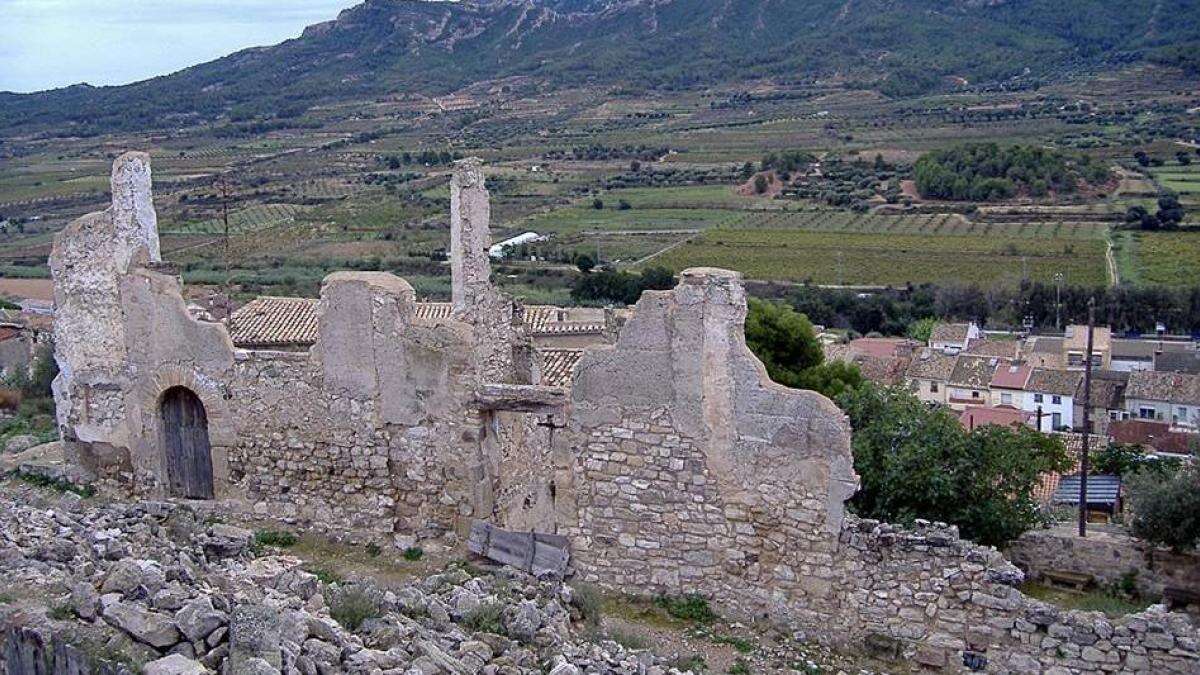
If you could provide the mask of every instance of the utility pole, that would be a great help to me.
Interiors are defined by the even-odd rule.
[[[230,322],[230,329],[232,329],[232,312],[233,308],[231,282],[231,253],[230,230],[228,207],[229,203],[229,185],[227,175],[222,173],[218,178],[217,184],[221,197],[223,232],[224,281],[223,288],[225,299],[226,320]]]
[[[1095,301],[1093,297],[1088,300],[1088,320],[1085,358],[1083,404],[1083,434],[1080,469],[1079,537],[1086,537],[1087,521],[1087,481],[1090,461],[1089,452],[1091,426],[1090,421],[1090,397],[1092,373],[1092,361]]]
[[[1055,305],[1056,319],[1056,331],[1061,331],[1061,293],[1064,276],[1060,271],[1054,274],[1054,280],[1056,284],[1056,301]]]

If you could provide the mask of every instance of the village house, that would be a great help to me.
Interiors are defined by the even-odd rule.
[[[1073,325],[1067,327],[1062,344],[1063,356],[1066,368],[1076,370],[1083,370],[1085,365],[1084,355],[1087,351],[1088,331],[1087,326]],[[1112,353],[1112,338],[1111,329],[1106,326],[1097,326],[1093,328],[1092,347],[1092,368],[1111,369]]]
[[[956,364],[957,357],[946,354],[940,350],[924,349],[914,356],[905,373],[905,379],[909,387],[918,398],[925,403],[943,405],[947,403],[948,382]]]
[[[1024,409],[1024,390],[1033,369],[1031,365],[1024,363],[1013,362],[997,367],[990,384],[991,396],[991,405],[995,407],[1004,406],[1020,409]]]
[[[1183,373],[1170,373],[1143,371],[1131,373],[1126,392],[1126,408],[1131,418],[1168,422],[1174,428],[1193,429],[1200,428],[1200,376]]]
[[[1023,400],[1023,409],[1038,415],[1037,424],[1040,431],[1048,432],[1074,428],[1074,398],[1083,374],[1079,372],[1041,368],[1034,368],[1026,384]]]
[[[1008,363],[995,357],[959,355],[948,381],[947,404],[954,410],[961,411],[970,406],[987,407],[990,403],[990,385],[993,375],[1002,362]]]
[[[1125,405],[1125,393],[1130,377],[1130,373],[1113,370],[1099,370],[1092,373],[1090,400],[1090,418],[1093,433],[1100,434],[1106,433],[1109,423],[1129,418]],[[1084,378],[1080,377],[1074,399],[1074,418],[1082,426],[1085,399],[1084,392]]]
[[[1063,338],[1050,336],[1032,336],[1026,339],[1025,359],[1035,368],[1065,368],[1065,358],[1063,352]]]
[[[975,323],[940,323],[935,325],[931,332],[929,343],[931,348],[950,354],[956,354],[965,350],[969,347],[971,341],[982,337],[982,332]]]
[[[1154,354],[1154,370],[1162,372],[1173,372],[1200,375],[1200,352],[1194,343],[1181,344],[1177,343],[1165,343],[1162,348]]]

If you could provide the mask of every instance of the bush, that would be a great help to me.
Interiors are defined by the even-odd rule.
[[[706,599],[698,594],[691,594],[680,597],[662,596],[655,599],[656,604],[666,610],[669,615],[675,618],[696,623],[710,623],[717,618]]]
[[[597,627],[602,623],[603,609],[603,599],[599,591],[595,586],[585,583],[579,583],[572,586],[572,605],[577,608],[584,623],[591,627]]]
[[[380,594],[374,589],[362,586],[351,586],[330,591],[327,595],[327,600],[331,617],[346,629],[352,632],[357,630],[366,620],[382,616],[382,605]]]
[[[415,562],[421,560],[424,554],[423,549],[416,547],[408,547],[403,551],[402,555],[404,559],[411,562]]]
[[[505,634],[502,618],[503,607],[498,603],[487,603],[481,605],[467,614],[462,621],[463,626],[474,632],[483,632],[501,635]]]
[[[1130,505],[1134,515],[1130,529],[1134,535],[1152,543],[1169,547],[1176,552],[1195,549],[1200,541],[1200,468],[1191,466],[1164,477],[1160,472],[1141,471],[1128,478],[1127,483]]]
[[[297,541],[296,536],[290,532],[284,531],[264,530],[255,533],[255,543],[262,546],[270,546],[282,548],[287,548],[293,546]]]

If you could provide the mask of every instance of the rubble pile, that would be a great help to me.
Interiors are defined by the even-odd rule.
[[[144,673],[155,675],[302,673],[473,674],[679,673],[648,652],[628,650],[614,642],[586,640],[572,621],[580,616],[571,586],[509,570],[475,575],[460,565],[387,591],[367,583],[324,583],[295,557],[256,554],[253,532],[200,518],[189,506],[165,502],[91,504],[70,493],[49,500],[25,485],[0,491],[0,574],[8,588],[0,606],[1,673]]]

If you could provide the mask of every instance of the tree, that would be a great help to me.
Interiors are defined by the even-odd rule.
[[[767,191],[768,182],[764,174],[758,174],[754,180],[754,189],[757,194],[763,194]]]
[[[772,381],[789,387],[816,391],[830,398],[834,398],[862,384],[863,379],[857,366],[840,361],[825,363],[823,350],[807,317],[782,303],[750,298],[746,323],[746,344],[764,364]]]
[[[640,160],[635,159],[630,162],[630,171],[634,173],[640,172],[641,165]]]
[[[1163,228],[1172,228],[1178,225],[1183,219],[1185,212],[1176,195],[1168,193],[1159,197],[1157,201],[1158,208],[1157,219]]]
[[[1134,157],[1138,164],[1143,167],[1148,167],[1151,162],[1149,155],[1145,151],[1139,150],[1134,153]]]
[[[1190,155],[1185,151],[1179,151],[1176,153],[1176,157],[1179,164],[1183,166],[1187,166],[1191,164],[1192,160]]]
[[[852,509],[863,517],[907,523],[920,518],[956,524],[964,536],[982,544],[1002,546],[1040,522],[1038,507],[1031,494],[1042,473],[1068,470],[1067,455],[1061,439],[1039,433],[1031,428],[982,425],[968,432],[949,409],[929,407],[902,388],[881,388],[866,384],[840,397],[838,403],[848,415],[854,432],[852,444],[856,472],[860,475],[862,487],[849,503]]]
[[[589,255],[584,254],[577,257],[576,261],[576,265],[581,272],[586,274],[596,267],[596,263]]]
[[[1128,208],[1125,217],[1125,222],[1128,224],[1136,224],[1140,225],[1141,223],[1148,213],[1146,208],[1140,205],[1135,205]]]
[[[604,204],[603,200],[599,198],[595,198],[592,203],[592,207],[597,210],[601,210],[604,208]]]
[[[822,364],[824,356],[810,321],[790,307],[781,303],[751,298],[749,302],[745,327],[747,344],[764,364],[772,381],[792,387],[800,387],[801,372]]]
[[[909,324],[906,330],[906,336],[921,343],[928,343],[930,339],[934,326],[937,324],[937,320],[931,317],[927,317],[913,322]]]
[[[1193,465],[1180,470],[1166,477],[1157,472],[1139,471],[1126,480],[1131,509],[1134,514],[1130,529],[1134,535],[1147,541],[1168,547],[1177,552],[1196,548],[1200,541],[1200,468]]]
[[[631,203],[624,199],[620,199],[618,205],[618,209],[623,211],[632,209]]]

